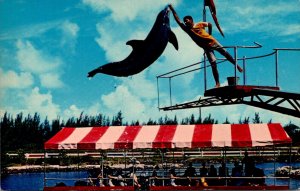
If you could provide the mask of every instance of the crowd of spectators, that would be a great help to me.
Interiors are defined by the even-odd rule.
[[[89,172],[88,185],[93,186],[107,186],[111,187],[118,186],[133,186],[138,189],[141,188],[146,188],[152,186],[194,186],[216,186],[229,185],[233,186],[252,185],[265,185],[264,171],[256,167],[253,159],[249,157],[246,152],[244,159],[241,161],[234,161],[233,165],[229,165],[222,161],[219,163],[207,164],[206,162],[202,162],[201,167],[196,168],[191,161],[185,168],[172,166],[167,171],[169,173],[161,173],[166,172],[166,169],[156,165],[152,168],[152,172],[141,169],[137,172],[137,168],[133,167],[127,169],[113,169],[109,166],[105,166],[101,169],[94,169]],[[233,166],[230,170],[227,166]]]

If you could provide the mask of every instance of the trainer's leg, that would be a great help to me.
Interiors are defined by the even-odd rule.
[[[217,67],[216,60],[213,50],[208,50],[210,51],[205,51],[206,54],[211,65],[213,76],[216,84],[215,87],[220,87],[219,76],[218,70]]]
[[[214,79],[215,79],[216,85],[215,87],[220,87],[219,76],[218,69],[217,71],[217,66],[216,62],[211,62],[211,66]]]
[[[225,48],[223,48],[223,47],[220,43],[216,42],[214,46],[213,46],[215,49],[216,50],[222,55],[229,61],[234,65],[236,65],[235,59],[229,54]],[[243,72],[243,70],[237,63],[237,68],[239,72]]]

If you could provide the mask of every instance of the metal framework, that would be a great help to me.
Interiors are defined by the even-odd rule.
[[[273,52],[264,55],[245,58],[247,57],[239,58],[235,57],[236,60],[243,60],[243,67],[245,70],[246,61],[250,59],[256,59],[265,57],[275,55],[275,86],[252,86],[246,85],[246,70],[243,74],[243,85],[237,85],[235,82],[233,85],[207,90],[206,73],[206,68],[211,66],[205,64],[206,60],[164,74],[157,76],[158,105],[158,108],[165,111],[169,110],[173,110],[195,108],[226,105],[240,104],[244,104],[280,113],[289,115],[300,118],[300,94],[298,93],[285,92],[279,91],[278,82],[278,59],[279,51],[300,51],[299,47],[295,49],[287,48],[276,48]],[[204,90],[205,88],[204,98],[200,98],[197,100],[180,104],[172,105],[172,87],[171,80],[175,77],[199,70],[204,68]],[[160,107],[159,92],[159,79],[163,78],[169,79],[169,84],[170,106]],[[256,46],[236,46],[232,47],[236,53],[238,48],[260,48],[262,46],[255,42]],[[191,67],[199,66],[202,62],[205,66],[191,69]],[[225,61],[224,59],[218,59],[221,60],[218,64]],[[234,77],[236,78],[236,68]]]
[[[194,101],[175,105],[161,108],[159,108],[166,111],[169,110],[173,110],[195,108],[202,107],[217,106],[226,105],[241,104],[245,104],[251,106],[258,107],[264,109],[289,115],[300,118],[300,94],[286,92],[276,91],[280,88],[269,87],[251,86],[228,86],[215,89],[207,90],[204,95],[209,97],[200,98],[199,100]]]

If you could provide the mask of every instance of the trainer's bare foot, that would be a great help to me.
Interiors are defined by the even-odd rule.
[[[215,86],[215,88],[219,88],[220,87],[220,83],[217,83]]]
[[[240,73],[244,72],[243,71],[243,69],[238,65],[237,64],[237,68]]]

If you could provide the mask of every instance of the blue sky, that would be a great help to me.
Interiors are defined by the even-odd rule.
[[[59,116],[63,119],[71,117],[78,117],[82,111],[86,114],[93,115],[101,113],[111,117],[121,110],[124,116],[124,120],[129,122],[137,120],[146,122],[150,118],[156,120],[161,116],[167,115],[171,117],[175,115],[180,119],[189,116],[193,113],[198,117],[199,109],[194,109],[163,112],[158,110],[156,76],[169,71],[201,61],[203,56],[203,50],[195,45],[192,41],[177,25],[172,15],[170,15],[171,27],[179,40],[179,52],[170,43],[161,57],[147,69],[136,75],[126,78],[121,78],[100,74],[91,79],[86,77],[89,71],[108,62],[123,60],[131,51],[131,47],[126,45],[127,41],[133,39],[145,39],[152,26],[159,11],[165,7],[168,3],[172,3],[181,18],[186,15],[192,15],[196,21],[201,21],[202,17],[203,4],[202,0],[177,1],[173,0],[168,1],[160,0],[109,0],[105,1],[87,0],[45,0],[41,1],[35,0],[30,1],[18,0],[0,0],[0,111],[1,115],[6,111],[14,115],[21,112],[32,114],[37,111],[42,118],[55,119]],[[258,42],[264,46],[258,49],[242,49],[237,52],[239,57],[244,56],[248,57],[270,53],[276,48],[300,48],[300,0],[233,0],[227,1],[215,0],[219,22],[225,34],[225,39],[220,35],[216,28],[213,24],[213,34],[223,46],[240,45],[252,46],[254,41]],[[203,108],[203,116],[211,115],[221,123],[228,117],[230,122],[237,123],[240,118],[253,117],[255,112],[259,112],[263,121],[267,122],[271,119],[275,122],[286,124],[291,121],[300,126],[300,120],[294,117],[243,105]],[[298,76],[300,71],[300,54],[298,50],[291,52],[279,52],[279,85],[282,91],[300,93],[300,81]],[[198,99],[203,96],[203,70],[182,76],[172,81],[172,103],[178,103]],[[247,83],[251,85],[275,85],[274,57],[247,62]],[[222,86],[226,85],[226,77],[233,75],[233,66],[227,62],[218,65]],[[167,82],[160,81],[160,105],[169,105]],[[208,69],[208,88],[212,88],[214,83],[210,69]],[[206,20],[212,21],[209,13]],[[216,52],[217,57],[222,57]],[[228,49],[232,55],[232,49]]]

